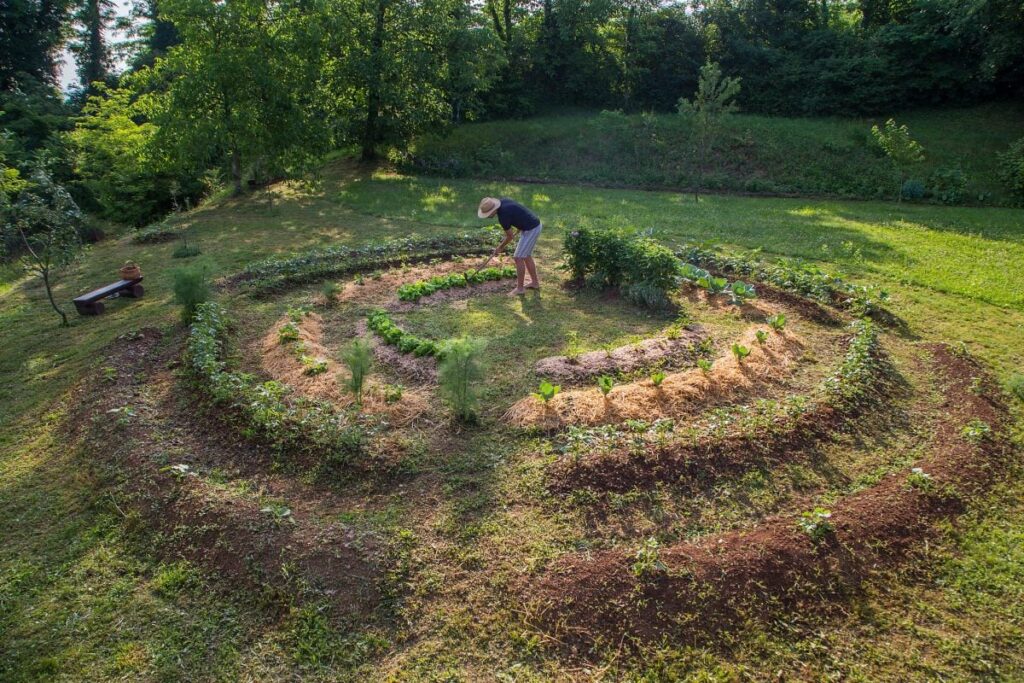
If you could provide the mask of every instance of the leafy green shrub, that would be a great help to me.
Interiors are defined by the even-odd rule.
[[[485,340],[467,338],[451,340],[445,344],[438,367],[439,392],[449,404],[460,419],[467,421],[475,419],[478,406],[479,382],[483,376],[483,370],[479,360],[485,345]]]
[[[147,226],[136,231],[132,237],[133,242],[141,244],[151,244],[171,241],[177,238],[179,234],[179,230],[165,222],[159,222]]]
[[[923,198],[925,195],[925,185],[921,180],[912,178],[904,181],[901,189],[902,199],[915,200]]]
[[[372,366],[372,353],[369,345],[363,338],[355,338],[342,355],[342,359],[349,371],[350,375],[345,386],[354,394],[356,405],[361,405],[365,379],[369,373]]]
[[[955,205],[964,202],[967,184],[967,178],[960,167],[953,168],[941,168],[934,171],[931,175],[929,181],[929,194],[941,202],[948,205]]]
[[[609,393],[614,386],[614,380],[611,376],[602,375],[597,378],[597,384],[603,396],[607,397]]]
[[[670,250],[651,239],[629,231],[580,228],[567,233],[564,243],[566,263],[572,277],[591,286],[619,288],[624,297],[640,305],[652,308],[662,307],[668,304],[668,294],[675,286],[679,271],[679,262]]]
[[[1017,197],[1024,199],[1024,137],[1012,143],[1006,152],[998,155],[999,163],[999,177],[1006,187]]]
[[[211,294],[206,272],[204,268],[196,267],[176,269],[173,273],[173,291],[176,303],[182,306],[182,319],[186,324],[192,321],[197,307],[210,299]]]
[[[712,369],[713,363],[711,360],[704,358],[698,358],[696,362],[697,366],[702,372],[707,373]]]

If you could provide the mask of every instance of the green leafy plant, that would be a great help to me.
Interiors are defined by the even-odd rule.
[[[611,376],[603,375],[597,378],[597,384],[602,393],[603,396],[607,397],[609,393],[614,386],[614,380]]]
[[[173,290],[175,301],[182,306],[181,314],[182,320],[187,324],[192,321],[197,307],[210,299],[211,294],[206,272],[204,268],[196,267],[190,267],[173,270]]]
[[[368,315],[368,328],[390,345],[397,347],[402,353],[409,353],[419,356],[430,356],[439,357],[442,353],[442,348],[434,341],[423,339],[400,329],[391,319],[387,312],[383,310],[377,310]]]
[[[876,125],[871,128],[872,135],[879,146],[889,158],[898,172],[899,177],[897,197],[898,201],[902,201],[902,189],[908,171],[912,167],[924,161],[924,148],[912,138],[906,125],[898,126],[893,119],[889,119],[881,129]]]
[[[712,369],[713,363],[712,361],[706,358],[698,358],[696,362],[697,366],[702,372],[707,373]]]
[[[475,420],[479,399],[479,382],[484,375],[480,360],[485,344],[484,340],[470,338],[452,339],[444,345],[438,367],[439,392],[452,408],[459,419],[469,421]]]
[[[361,405],[365,381],[371,370],[373,360],[371,347],[365,339],[355,338],[343,352],[342,359],[349,372],[349,376],[345,383],[347,389],[353,394],[356,405]]]
[[[316,358],[308,356],[301,356],[300,360],[304,367],[303,372],[304,375],[313,376],[325,373],[328,369],[328,364],[326,360],[320,358]]]
[[[973,443],[979,443],[989,438],[992,432],[991,426],[982,420],[974,418],[961,429],[961,434],[964,438]]]
[[[102,380],[108,383],[113,383],[117,381],[118,377],[118,373],[117,369],[113,367],[107,366],[102,369]]]
[[[930,491],[933,486],[933,479],[931,475],[926,472],[920,467],[913,467],[907,478],[908,484],[912,487],[922,491]]]
[[[358,286],[363,286],[365,283],[364,277],[362,273],[357,273],[353,279],[354,284]]]
[[[776,332],[780,332],[784,330],[786,323],[786,316],[782,312],[768,316],[766,319],[767,324]]]
[[[299,340],[299,330],[295,323],[289,321],[280,327],[278,333],[278,339],[280,344],[286,344]]]
[[[810,537],[813,542],[818,543],[836,530],[831,521],[831,511],[816,506],[812,511],[806,511],[802,513],[798,523],[799,528]]]
[[[698,199],[707,169],[707,161],[713,145],[720,135],[723,122],[738,110],[735,100],[741,90],[741,78],[723,76],[720,65],[710,60],[701,67],[698,84],[698,89],[692,100],[682,98],[678,101],[677,108],[679,114],[688,118],[694,125],[696,132],[695,140],[698,161],[697,172],[697,179],[694,189],[694,199]]]
[[[479,270],[468,270],[462,273],[435,276],[425,280],[403,284],[397,289],[397,296],[401,301],[415,302],[424,297],[446,289],[466,287],[470,285],[516,277],[516,269],[510,266],[504,267],[492,267]]]
[[[731,348],[733,355],[736,357],[737,361],[741,362],[750,355],[751,351],[748,347],[738,343],[734,343]]]
[[[554,385],[546,380],[542,380],[539,385],[537,391],[533,395],[541,400],[546,404],[560,392],[561,388],[559,385]]]
[[[644,541],[634,556],[634,561],[631,566],[632,573],[638,578],[642,578],[663,573],[667,571],[667,566],[660,560],[660,545],[656,538],[650,537]]]
[[[566,335],[565,356],[568,361],[572,363],[576,363],[582,353],[582,346],[580,340],[578,331],[569,331]]]
[[[740,306],[757,297],[755,287],[742,281],[736,281],[729,287],[729,291],[732,305]]]
[[[755,336],[758,343],[763,345],[768,339],[768,333],[762,330],[758,330],[755,332]]]
[[[652,384],[656,387],[660,387],[665,379],[667,374],[663,371],[659,370],[652,373],[650,377]]]
[[[391,404],[395,403],[401,400],[404,392],[404,386],[400,384],[387,384],[384,389],[384,396],[386,403]]]

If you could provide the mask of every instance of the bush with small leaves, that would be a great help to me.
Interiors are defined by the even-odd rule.
[[[710,372],[713,366],[713,362],[709,359],[703,358],[699,358],[696,362],[697,366],[701,371],[705,373]]]
[[[614,385],[614,379],[609,376],[603,375],[597,378],[597,384],[603,396],[607,397]]]
[[[565,358],[571,363],[576,363],[582,353],[582,347],[579,336],[578,331],[570,331],[566,333]]]
[[[659,370],[651,374],[650,377],[652,384],[656,387],[660,387],[665,379],[667,374],[663,371]]]
[[[365,380],[369,374],[372,366],[372,352],[369,344],[364,338],[355,338],[343,352],[342,359],[349,371],[349,376],[345,383],[346,388],[353,394],[356,405],[361,405]]]
[[[800,529],[810,537],[816,544],[836,530],[831,522],[831,511],[816,506],[814,510],[801,513],[801,517],[798,523]]]

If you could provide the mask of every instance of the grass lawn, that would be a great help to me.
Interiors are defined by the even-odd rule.
[[[502,503],[530,497],[533,473],[518,454],[544,449],[535,437],[495,443],[492,433],[459,435],[456,454],[426,454],[422,468],[438,481],[442,511],[425,521],[398,496],[386,511],[352,511],[353,515],[377,515],[383,524],[420,524],[429,542],[419,550],[423,581],[438,584],[441,597],[421,599],[383,643],[329,628],[300,610],[268,617],[251,596],[240,595],[193,565],[162,562],[148,553],[146,538],[130,525],[83,462],[91,454],[66,451],[59,426],[69,386],[98,366],[103,347],[123,333],[149,325],[172,331],[179,323],[170,292],[173,244],[139,245],[124,237],[96,245],[62,280],[56,292],[62,301],[110,280],[125,259],[138,261],[146,274],[146,298],[113,301],[99,318],[74,318],[71,329],[60,330],[39,286],[22,281],[11,268],[0,272],[0,537],[0,681],[98,680],[532,680],[601,678],[608,680],[758,680],[782,671],[789,680],[1012,680],[1024,677],[1024,484],[1002,485],[985,505],[923,552],[916,565],[872,584],[843,614],[788,616],[770,627],[747,629],[713,648],[680,643],[651,650],[641,662],[604,662],[602,671],[560,658],[490,607],[473,571],[526,553],[532,527],[552,535],[569,522],[557,513],[543,520],[533,506],[509,514]],[[962,341],[1007,381],[1024,363],[1024,210],[717,196],[697,201],[681,194],[431,178],[365,171],[337,161],[315,187],[278,187],[246,198],[217,201],[177,219],[204,252],[193,259],[216,277],[234,272],[252,260],[318,245],[368,242],[391,236],[426,235],[482,225],[475,217],[476,202],[485,194],[516,196],[535,209],[546,223],[538,255],[552,268],[565,230],[584,225],[648,228],[664,243],[708,242],[730,249],[761,249],[768,258],[803,258],[858,281],[886,287],[912,338]],[[579,328],[594,349],[660,328],[665,320],[630,315],[624,304],[587,300],[563,320],[548,310],[527,340],[513,318],[530,315],[529,303],[494,296],[441,316],[413,313],[404,320],[412,329],[441,336],[476,330],[495,336],[502,351],[539,340],[534,356],[554,351],[565,329]],[[227,304],[262,324],[281,314],[286,301],[256,302],[238,294],[224,296]],[[540,301],[554,310],[571,302],[561,290]],[[513,382],[516,369],[492,361],[497,373]],[[461,605],[455,589],[466,586],[471,598]]]

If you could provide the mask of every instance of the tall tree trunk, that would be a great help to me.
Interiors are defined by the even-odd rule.
[[[374,31],[371,42],[371,65],[367,88],[367,109],[363,135],[361,158],[365,161],[373,160],[376,156],[376,145],[379,135],[378,131],[379,111],[381,104],[380,84],[381,76],[381,59],[384,43],[386,0],[378,0],[376,9]]]

